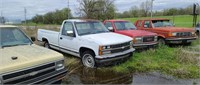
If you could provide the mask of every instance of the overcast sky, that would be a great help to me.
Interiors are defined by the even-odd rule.
[[[44,14],[50,11],[54,11],[56,9],[60,9],[64,8],[68,6],[68,0],[0,0],[0,11],[2,11],[3,16],[4,16],[8,19],[19,19],[24,20],[24,8],[28,9],[27,10],[27,14],[28,20],[37,14]],[[194,3],[199,3],[200,5],[200,0],[154,0],[154,10],[161,10],[167,8],[184,8],[188,6],[193,4]],[[147,0],[116,0],[115,3],[115,4],[117,8],[118,12],[122,12],[130,9],[130,7],[134,6],[138,6],[143,2]],[[77,1],[78,0],[69,0],[69,4],[71,11],[72,9],[72,13],[74,16],[78,16],[77,12],[75,11],[78,9],[79,5]]]

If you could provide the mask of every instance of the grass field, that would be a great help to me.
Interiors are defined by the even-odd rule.
[[[118,66],[113,67],[113,71],[114,70],[118,72],[144,72],[157,71],[166,74],[175,76],[179,78],[199,78],[200,76],[200,67],[198,66],[199,60],[196,58],[199,58],[200,55],[193,54],[189,54],[182,51],[185,49],[189,49],[191,47],[173,47],[163,46],[159,48],[154,50],[150,50],[143,52],[139,53],[135,53],[135,55],[129,60],[125,63]],[[179,16],[158,16],[154,18],[166,18],[171,19],[172,22],[178,27],[185,27],[194,28],[192,27],[193,21],[193,17],[190,15],[183,15]],[[123,18],[124,20],[128,20],[132,22],[134,22],[138,19],[148,18],[146,17],[143,17],[139,18]],[[191,44],[195,47],[196,45],[200,45],[200,38]],[[196,48],[195,50],[200,51],[200,48]]]
[[[162,46],[156,49],[153,49],[139,53],[135,53],[133,57],[132,57],[126,62],[120,65],[113,67],[113,70],[119,72],[141,72],[155,72],[153,71],[159,72],[170,75],[180,78],[200,78],[200,67],[198,66],[199,62],[199,57],[200,55],[191,53],[187,53],[182,50],[186,50],[191,46],[187,47],[181,47],[183,46],[177,47]],[[194,42],[193,42],[192,46],[195,46],[199,45],[200,39],[199,39]],[[200,52],[200,48],[196,48],[197,52]],[[190,50],[192,50],[191,48]]]
[[[179,15],[175,16],[157,16],[153,18],[167,18],[172,20],[170,21],[175,23],[174,24],[178,27],[190,27],[191,29],[193,22],[193,16],[189,15]],[[147,17],[142,17],[140,18],[123,18],[121,19],[132,21],[130,22],[134,22],[138,19],[149,18]],[[200,20],[196,20],[199,21],[200,21]]]

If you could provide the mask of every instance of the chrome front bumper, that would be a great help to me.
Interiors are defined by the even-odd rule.
[[[195,40],[197,39],[197,37],[194,37],[190,38],[169,38],[165,39],[166,41],[166,43],[173,44],[177,44],[186,43],[190,43]]]
[[[96,56],[95,60],[97,64],[98,62],[98,64],[101,63],[110,62],[119,60],[130,57],[131,55],[132,57],[132,55],[135,50],[136,49],[132,48],[131,49],[121,52],[107,55],[100,56]]]

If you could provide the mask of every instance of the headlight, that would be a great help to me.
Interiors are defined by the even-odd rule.
[[[172,33],[172,36],[176,36],[178,34],[176,33]]]
[[[191,32],[193,36],[194,35],[197,34],[195,32]]]
[[[64,69],[64,60],[60,60],[62,61],[57,61],[56,64],[56,69],[57,71],[63,69]]]
[[[99,55],[110,54],[112,52],[107,50],[111,48],[110,46],[99,46]]]
[[[158,36],[155,36],[154,39],[154,41],[157,41],[158,40]]]
[[[133,39],[133,43],[142,43],[143,42],[142,37],[137,37]]]
[[[110,51],[103,51],[102,54],[110,54],[112,52]]]
[[[130,44],[130,48],[133,48],[133,41],[131,41]]]

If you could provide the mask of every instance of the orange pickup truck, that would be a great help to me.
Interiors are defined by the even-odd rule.
[[[138,20],[135,22],[135,26],[140,30],[144,30],[156,33],[158,34],[158,40],[159,44],[191,44],[191,42],[197,38],[196,33],[195,35],[195,30],[188,28],[178,27],[174,27],[174,26],[170,21],[170,19],[160,19],[156,18],[158,19],[144,19]]]

